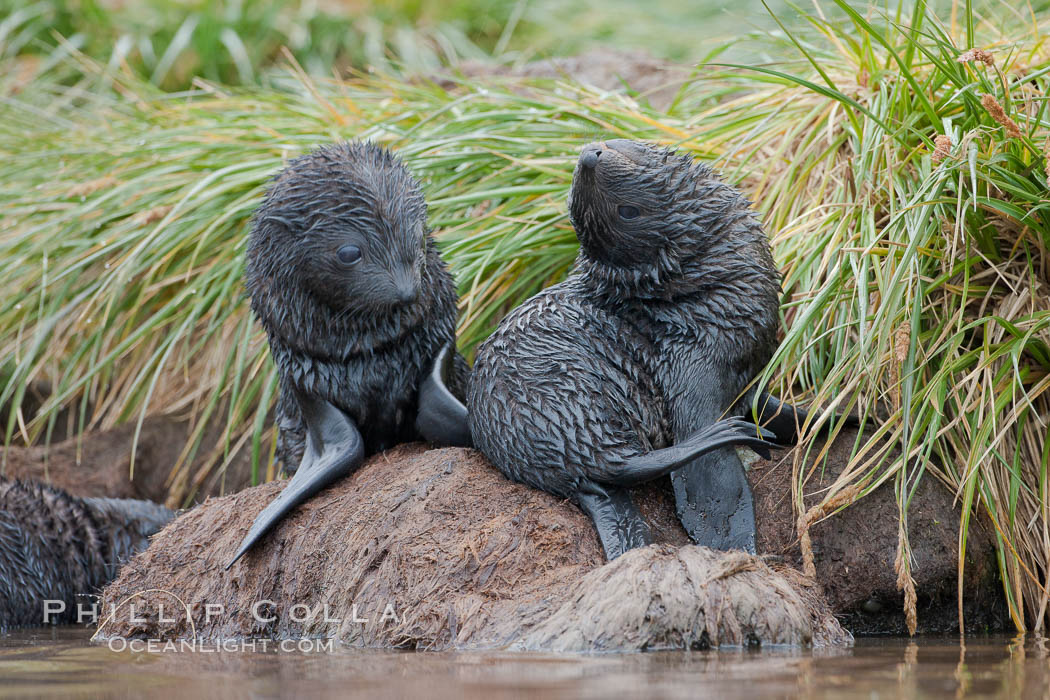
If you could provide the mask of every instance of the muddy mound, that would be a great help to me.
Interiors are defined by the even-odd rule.
[[[828,612],[817,609],[796,585],[750,556],[709,552],[693,546],[656,545],[606,565],[593,526],[579,509],[544,493],[509,482],[472,449],[429,450],[406,445],[372,458],[361,470],[304,505],[228,572],[223,569],[255,515],[283,485],[273,483],[207,502],[178,518],[105,589],[98,637],[194,638],[325,636],[353,645],[425,649],[521,646],[529,648],[628,649],[757,643],[809,643],[815,628],[833,633],[818,635],[817,642],[832,643],[849,640]],[[658,615],[625,611],[622,599],[609,591],[620,591],[663,611]],[[585,637],[572,637],[582,615],[587,615]],[[748,600],[730,601],[741,588],[753,589]],[[693,601],[688,590],[704,592]]]
[[[959,629],[957,587],[961,584],[964,595],[962,600],[967,631],[991,631],[1012,627],[1004,602],[998,574],[994,536],[979,516],[971,519],[963,581],[958,581],[958,542],[960,515],[954,494],[929,472],[919,484],[908,512],[909,537],[913,553],[912,570],[918,594],[918,633],[957,633]],[[901,592],[897,588],[894,564],[897,552],[899,511],[891,481],[848,507],[810,527],[817,579],[838,619],[855,634],[908,634]],[[792,505],[792,451],[786,451],[752,465],[748,477],[754,491],[757,528],[757,548],[760,553],[776,555],[797,569],[803,568],[796,526],[797,516]],[[815,506],[846,465],[857,433],[845,430],[829,447],[827,461],[817,467],[804,490],[805,509]],[[814,459],[805,460],[804,470],[812,470]]]
[[[225,473],[205,468],[208,459],[221,441],[223,426],[218,422],[206,430],[196,459],[189,472],[194,476],[190,483],[170,485],[168,479],[193,431],[191,421],[177,416],[158,415],[149,417],[142,424],[132,470],[132,454],[136,426],[134,421],[109,430],[96,431],[39,446],[13,445],[5,449],[0,476],[37,481],[61,488],[79,497],[108,497],[144,499],[163,502],[174,508],[182,506],[185,497],[198,497],[236,491],[244,487],[250,482],[250,464],[248,450],[241,449]]]
[[[774,452],[772,461],[756,461],[748,472],[755,496],[759,550],[767,559],[711,553],[691,545],[676,519],[669,480],[657,481],[634,493],[660,544],[605,565],[592,524],[574,505],[506,480],[474,450],[429,450],[411,444],[374,457],[361,470],[301,507],[229,572],[223,570],[253,519],[283,485],[272,483],[204,503],[180,517],[125,568],[103,596],[108,607],[138,595],[101,627],[101,636],[208,638],[330,636],[354,645],[417,648],[476,648],[513,644],[523,648],[628,649],[758,643],[839,643],[845,636],[836,617],[856,633],[904,633],[905,620],[893,570],[899,521],[891,484],[811,527],[817,580],[804,579],[791,496],[792,451]],[[909,512],[920,633],[957,630],[957,537],[960,518],[951,493],[933,478],[923,479]],[[969,630],[1001,629],[1009,623],[1002,606],[992,537],[976,524],[968,539],[963,603]],[[850,431],[833,443],[822,473],[806,484],[805,503],[809,508],[846,464],[856,435]]]

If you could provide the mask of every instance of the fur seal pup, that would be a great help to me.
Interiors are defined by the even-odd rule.
[[[569,197],[569,213],[581,246],[576,268],[567,280],[543,291],[510,313],[477,352],[468,399],[470,429],[475,445],[508,477],[576,501],[593,518],[609,559],[649,541],[648,529],[624,488],[672,471],[679,517],[695,541],[712,547],[754,550],[754,513],[744,469],[731,444],[747,444],[764,451],[773,435],[737,418],[718,420],[728,410],[739,416],[751,397],[739,394],[770,358],[776,346],[780,285],[766,237],[743,196],[690,157],[644,143],[618,140],[584,146],[577,164]]]
[[[418,182],[393,153],[370,142],[329,144],[291,161],[275,178],[254,217],[246,253],[245,280],[253,311],[267,333],[270,349],[281,380],[277,412],[280,460],[293,475],[282,493],[259,514],[229,566],[294,507],[361,464],[365,456],[420,438],[443,444],[468,444],[469,435],[461,402],[469,372],[464,360],[453,352],[457,296],[452,279],[426,226],[427,207]]]
[[[148,545],[150,536],[158,531],[174,517],[173,512],[155,503],[132,499],[78,498],[60,489],[39,483],[0,478],[0,629],[44,624],[44,600],[61,601],[65,606],[64,611],[55,615],[48,621],[67,623],[76,621],[77,604],[90,605],[89,597],[115,576],[119,566]]]

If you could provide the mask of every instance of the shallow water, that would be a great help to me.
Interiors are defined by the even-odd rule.
[[[808,651],[763,649],[755,651],[667,652],[621,655],[581,656],[497,653],[407,653],[364,651],[334,646],[334,651],[308,653],[270,649],[155,653],[126,650],[117,653],[105,645],[89,644],[90,631],[79,627],[20,631],[0,637],[0,697],[181,697],[185,698],[324,697],[602,698],[620,697],[809,698],[895,698],[899,697],[1050,698],[1050,653],[1046,642],[996,637],[969,638],[965,640],[939,638],[858,640],[853,649]]]

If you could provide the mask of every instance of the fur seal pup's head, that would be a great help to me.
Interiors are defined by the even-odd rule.
[[[348,325],[358,332],[372,326],[409,327],[421,317],[420,292],[429,258],[438,259],[426,226],[426,203],[417,181],[393,153],[370,142],[351,142],[325,146],[293,160],[276,176],[254,217],[246,255],[245,279],[254,310],[268,331],[307,353],[331,354],[337,350],[319,339],[343,333]]]
[[[686,155],[648,143],[618,139],[584,145],[578,160],[569,197],[569,214],[581,245],[578,267],[599,292],[613,297],[670,298],[731,279],[752,278],[767,282],[773,292],[780,288],[768,241],[746,200],[738,191],[720,180],[708,166]]]

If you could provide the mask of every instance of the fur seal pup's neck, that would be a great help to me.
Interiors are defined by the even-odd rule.
[[[612,140],[585,145],[577,162],[569,198],[569,215],[581,245],[577,265],[581,281],[598,297],[613,303],[635,300],[671,300],[705,291],[771,296],[775,307],[779,291],[779,277],[765,236],[742,194],[725,183],[706,165],[678,152],[645,143],[623,140]]]

